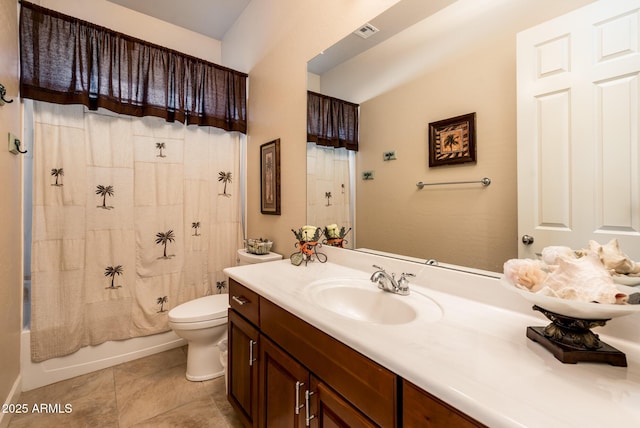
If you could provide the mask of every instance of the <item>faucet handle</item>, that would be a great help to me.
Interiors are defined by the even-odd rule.
[[[416,275],[412,273],[404,273],[404,271],[401,275],[399,280],[398,281],[398,287],[403,288],[408,288],[408,286],[409,280],[406,278],[409,277],[415,277]]]
[[[407,295],[410,293],[409,288],[409,281],[406,277],[415,277],[415,274],[409,273],[402,273],[399,280],[398,279],[397,284],[396,293],[402,295]]]

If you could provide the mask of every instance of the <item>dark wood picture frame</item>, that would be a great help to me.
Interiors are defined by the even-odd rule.
[[[261,214],[281,215],[281,185],[280,162],[280,139],[279,139],[260,145],[260,156],[261,162],[260,166],[261,188]]]
[[[467,114],[451,118],[430,123],[429,126],[429,167],[435,167],[445,165],[476,162],[476,139],[475,130],[476,112]]]

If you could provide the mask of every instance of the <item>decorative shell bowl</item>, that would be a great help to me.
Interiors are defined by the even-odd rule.
[[[500,280],[501,284],[506,288],[520,295],[527,300],[541,308],[557,314],[580,319],[602,320],[640,312],[640,305],[636,304],[604,304],[571,300],[535,293],[518,287],[511,283],[508,279],[503,276]],[[617,284],[618,289],[624,293],[631,294],[638,291],[637,289],[623,285]]]
[[[273,242],[269,240],[259,239],[247,239],[245,248],[247,252],[252,254],[261,255],[267,254],[270,252]]]

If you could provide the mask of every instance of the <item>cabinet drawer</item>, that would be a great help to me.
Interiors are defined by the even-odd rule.
[[[407,381],[403,379],[403,421],[405,426],[410,427],[426,426],[441,427],[474,428],[480,428],[485,426],[467,415],[461,412]]]
[[[388,427],[397,427],[397,408],[398,398],[397,391],[398,377],[390,371],[325,333],[293,315],[268,300],[261,298],[260,309],[261,332],[277,343],[314,374],[379,426]]]
[[[229,279],[229,303],[231,307],[244,317],[258,327],[259,325],[260,302],[258,294],[249,289],[232,279]]]

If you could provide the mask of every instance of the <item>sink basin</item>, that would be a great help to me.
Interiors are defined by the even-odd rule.
[[[308,287],[308,293],[311,300],[320,306],[339,315],[355,320],[380,324],[406,324],[420,319],[434,321],[442,317],[442,311],[439,305],[429,298],[412,290],[410,296],[401,296],[379,289],[377,285],[368,280],[360,279],[333,279],[313,282]]]

